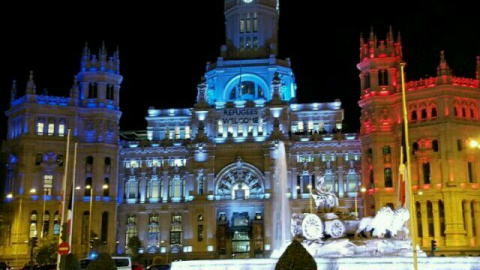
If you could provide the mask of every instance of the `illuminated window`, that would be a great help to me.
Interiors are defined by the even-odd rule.
[[[65,135],[65,124],[59,124],[58,130],[58,134],[61,138],[62,137]]]
[[[136,227],[134,226],[130,226],[132,227],[127,227],[126,236],[126,240],[125,242],[127,246],[129,242],[133,237],[139,236],[138,235],[138,231]]]
[[[191,131],[189,126],[186,126],[185,129],[185,139],[190,139],[191,135]]]
[[[58,211],[56,211],[54,215],[54,221],[53,234],[55,235],[59,235],[60,233],[60,219]]]
[[[177,126],[175,128],[175,139],[178,140],[181,138],[180,135],[180,128],[181,127]]]
[[[262,136],[263,134],[263,119],[261,118],[259,118],[258,125],[258,134],[259,132]]]
[[[105,197],[109,197],[109,192],[110,188],[109,183],[109,178],[107,177],[104,178],[104,183],[102,187],[103,191],[103,196]]]
[[[148,197],[151,198],[158,198],[160,197],[160,193],[161,183],[159,179],[155,176],[148,182]]]
[[[303,132],[304,131],[304,127],[303,122],[299,121],[301,122],[298,122],[298,130],[299,132]]]
[[[229,91],[230,91],[230,100],[251,100],[264,99],[265,97],[265,92],[263,88],[257,83],[253,81],[242,81],[237,85],[233,86]],[[248,43],[250,44],[248,46],[252,45],[251,44],[251,40],[249,39]]]
[[[173,217],[172,215],[172,220],[170,234],[170,244],[173,245],[182,245],[182,229],[181,216],[179,215],[174,215]]]
[[[246,32],[251,32],[252,30],[252,26],[251,15],[249,14],[247,14],[247,18],[246,22],[247,24],[246,28]]]
[[[237,131],[240,137],[241,136],[242,136],[244,131],[243,130],[243,124],[238,124],[238,128]]]
[[[160,229],[158,223],[151,222],[149,225],[148,230],[148,241],[154,242],[158,242],[160,239]]]
[[[44,175],[44,195],[52,195],[53,181],[53,176],[51,175]]]
[[[185,166],[186,164],[186,159],[177,158],[175,159],[174,160],[174,164],[172,165],[179,167]]]
[[[138,180],[137,182],[135,178],[130,178],[125,184],[125,191],[126,199],[135,199],[137,198],[138,184]]]
[[[258,17],[257,13],[254,13],[253,20],[253,30],[254,32],[258,32]]]
[[[92,177],[87,177],[85,181],[85,187],[84,196],[91,196],[92,188],[93,188],[92,183],[93,182]]]
[[[49,211],[45,211],[44,215],[43,216],[42,233],[42,237],[48,236],[49,232],[50,216],[50,215]]]
[[[200,174],[197,179],[198,183],[197,184],[197,189],[198,187],[197,191],[198,195],[203,195],[204,193],[204,175],[202,174]]]
[[[170,181],[170,196],[168,197],[175,198],[182,198],[184,194],[184,181],[179,175],[175,175],[173,179],[171,180]]]
[[[54,135],[55,129],[55,125],[53,123],[49,123],[48,126],[48,135],[50,136]]]
[[[223,121],[221,120],[219,120],[217,125],[218,127],[218,132],[220,136],[223,134]]]
[[[245,31],[245,21],[246,20],[242,19],[240,21],[240,33],[244,33]]]
[[[30,238],[37,237],[37,222],[38,216],[36,211],[32,211],[34,212],[31,212],[30,223],[29,232],[29,236]]]
[[[139,168],[139,162],[135,160],[131,160],[130,163],[130,167],[133,168]]]
[[[37,134],[40,135],[44,135],[44,123],[42,122],[38,122],[37,125]]]
[[[313,126],[313,121],[309,121],[308,124],[308,130],[309,132],[313,132],[314,124]]]
[[[155,159],[156,160],[153,160],[151,164],[152,164],[153,167],[160,167],[161,166],[161,162],[159,160]]]

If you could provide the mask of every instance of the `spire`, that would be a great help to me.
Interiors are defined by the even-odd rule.
[[[35,83],[33,77],[33,71],[30,71],[29,78],[26,89],[26,94],[35,95],[36,93],[36,88]]]
[[[208,106],[207,102],[207,98],[206,94],[207,90],[207,86],[206,82],[205,77],[202,77],[200,82],[197,87],[197,93],[198,91],[197,98],[197,103],[195,107],[198,108],[204,108]]]
[[[281,104],[281,80],[278,72],[276,72],[272,81],[272,99],[271,103],[274,104]]]
[[[73,105],[77,105],[79,100],[79,86],[76,75],[75,77],[74,75],[73,80],[73,84],[71,89],[70,90],[70,104]]]
[[[11,96],[11,102],[12,102],[16,99],[17,91],[16,80],[12,80]]]
[[[371,29],[368,42],[371,43],[371,42],[375,42],[375,36],[373,27],[372,25]]]
[[[101,48],[99,50],[99,57],[100,69],[101,71],[105,71],[105,68],[107,64],[107,51],[105,47],[105,43],[103,40]]]
[[[437,74],[438,76],[447,75],[451,75],[452,72],[445,59],[444,51],[441,51],[440,58],[440,63],[437,69]]]

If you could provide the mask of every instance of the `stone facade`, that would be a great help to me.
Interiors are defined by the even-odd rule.
[[[418,226],[419,243],[426,249],[431,248],[431,240],[436,240],[441,253],[477,254],[480,249],[480,217],[478,184],[480,172],[478,148],[472,149],[470,145],[471,139],[477,139],[480,133],[479,114],[479,102],[480,97],[478,72],[480,62],[477,58],[477,75],[475,79],[454,77],[443,52],[441,52],[440,63],[437,69],[437,76],[406,83],[412,179],[414,187]],[[373,31],[367,41],[361,40],[361,61],[357,66],[360,71],[361,87],[361,97],[359,104],[362,109],[361,114],[362,168],[363,184],[369,189],[365,200],[369,215],[385,205],[396,205],[397,197],[403,124],[400,73],[400,65],[402,56],[400,35],[395,41],[391,30],[387,35],[386,41],[377,41]]]
[[[278,2],[274,0],[225,0],[227,39],[216,62],[207,64],[205,75],[199,84],[197,99],[192,108],[163,109],[149,108],[145,132],[118,131],[118,122],[121,115],[119,104],[121,81],[118,52],[109,57],[104,46],[94,56],[86,45],[69,97],[54,97],[36,92],[32,73],[23,97],[18,97],[15,81],[12,86],[11,106],[8,111],[8,137],[4,149],[7,156],[4,214],[0,226],[9,230],[9,239],[0,243],[0,259],[24,263],[28,258],[28,238],[58,234],[60,222],[59,204],[63,177],[67,168],[68,189],[74,188],[75,201],[72,251],[82,257],[88,252],[88,228],[105,249],[112,253],[125,254],[130,237],[138,236],[142,242],[143,257],[146,261],[160,255],[169,260],[185,259],[268,257],[272,250],[274,178],[277,141],[285,142],[287,155],[288,187],[292,213],[311,211],[310,189],[315,189],[318,177],[324,177],[325,185],[338,195],[341,205],[366,216],[386,205],[396,206],[402,125],[399,65],[403,61],[401,40],[388,33],[386,42],[378,42],[373,32],[367,42],[361,40],[360,72],[361,94],[359,104],[362,109],[360,135],[342,132],[343,110],[340,101],[300,104],[296,102],[297,90],[290,60],[277,59]],[[474,254],[480,247],[480,209],[477,179],[480,174],[478,151],[468,147],[468,140],[479,131],[479,80],[453,77],[442,52],[437,77],[407,83],[413,180],[415,184],[420,244],[429,249],[430,240],[436,239],[442,254]],[[71,130],[68,165],[66,152],[68,130]],[[359,193],[362,186],[368,188],[365,194]]]

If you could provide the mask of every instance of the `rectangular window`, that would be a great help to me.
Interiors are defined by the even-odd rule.
[[[185,139],[190,139],[191,137],[191,131],[189,126],[186,126],[185,129]]]
[[[40,122],[38,122],[37,125],[37,134],[40,135],[44,135],[44,123]]]
[[[246,20],[242,19],[240,21],[240,33],[244,33],[245,31],[245,21]]]
[[[248,13],[246,22],[247,24],[246,28],[246,32],[251,32],[252,30],[252,22],[250,14],[249,15]]]
[[[175,139],[178,140],[181,138],[180,135],[180,128],[181,127],[177,126],[175,128]]]
[[[49,123],[48,128],[48,135],[50,136],[54,135],[55,129],[55,125],[53,123]]]
[[[263,118],[260,118],[258,124],[258,131],[259,135],[263,135]]]
[[[308,130],[309,132],[313,132],[313,128],[314,124],[313,126],[313,121],[309,121],[308,124]]]
[[[462,140],[457,140],[457,149],[458,151],[462,151],[463,149],[463,144]]]
[[[253,37],[253,48],[257,49],[259,46],[258,41],[258,37]]]
[[[237,131],[239,136],[242,136],[244,131],[243,130],[243,124],[238,124],[238,126]]]
[[[385,168],[384,171],[384,183],[387,188],[393,187],[392,172],[391,168]]]
[[[258,17],[257,13],[254,13],[253,26],[253,30],[254,32],[258,32]]]
[[[247,37],[246,40],[246,48],[252,48],[252,46],[251,37]]]
[[[298,130],[299,132],[303,132],[304,131],[304,127],[303,122],[299,121],[301,122],[298,122]]]
[[[218,133],[220,137],[223,133],[223,121],[221,120],[219,120],[217,125],[218,127]]]
[[[468,175],[469,183],[475,183],[474,176],[474,167],[472,162],[468,162]]]
[[[428,162],[423,164],[423,180],[424,184],[429,184],[431,183],[431,179],[430,162],[429,164]]]
[[[203,234],[203,225],[198,225],[197,234],[197,238],[198,242],[202,242],[204,237]]]
[[[53,176],[51,175],[44,175],[44,195],[52,195],[53,181]]]
[[[242,37],[240,37],[240,48],[243,49],[245,48],[245,39],[242,35]]]
[[[63,124],[59,124],[58,130],[58,134],[61,138],[62,137],[65,135],[65,125]]]

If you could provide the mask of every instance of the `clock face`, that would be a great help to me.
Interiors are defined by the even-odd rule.
[[[249,4],[247,3],[251,3],[254,1],[252,0],[243,0],[243,2]]]

